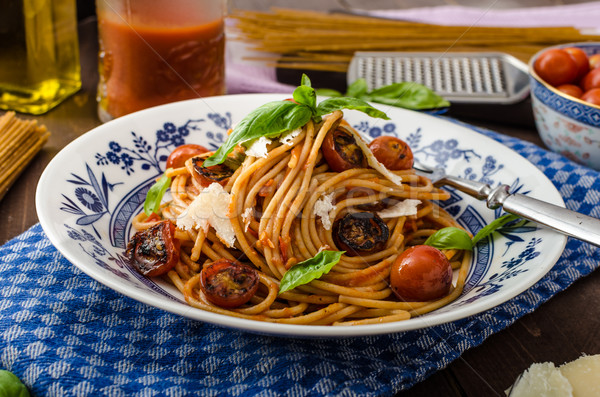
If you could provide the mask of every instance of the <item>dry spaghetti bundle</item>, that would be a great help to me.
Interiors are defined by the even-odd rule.
[[[285,137],[265,143],[264,153],[254,153],[250,149],[230,155],[241,163],[225,178],[206,186],[198,175],[200,164],[210,153],[188,159],[184,166],[167,170],[166,176],[171,177],[171,200],[161,206],[159,213],[148,216],[142,213],[135,218],[133,226],[138,230],[148,230],[168,220],[168,225],[175,225],[174,238],[181,246],[176,266],[163,276],[177,287],[190,305],[208,311],[246,319],[293,324],[328,325],[359,325],[403,320],[437,309],[460,296],[467,275],[470,255],[461,250],[443,250],[455,272],[455,282],[443,297],[425,301],[403,300],[398,298],[390,286],[390,272],[395,259],[409,247],[420,243],[441,228],[459,225],[433,201],[448,199],[448,193],[434,187],[429,179],[415,175],[412,169],[392,172],[366,167],[335,171],[323,157],[323,143],[329,134],[336,130],[352,131],[339,109],[318,123],[312,121]],[[203,276],[214,264],[223,263],[245,263],[240,271],[251,267],[257,274],[257,289],[248,302],[233,307],[217,304],[209,296],[210,288]],[[352,254],[350,247],[342,253],[338,233],[344,232],[361,241],[370,238],[370,229],[353,232],[353,217],[366,215],[378,221],[387,234],[377,248]],[[285,273],[325,253],[338,254],[339,260],[328,273],[281,292]],[[187,221],[195,213],[201,213],[197,220],[209,218],[207,225]],[[403,215],[399,207],[414,204],[414,213]],[[342,219],[351,219],[346,231],[339,229]],[[245,283],[245,273],[242,278],[227,279],[226,283]],[[218,180],[222,169],[213,173],[214,180]],[[138,243],[143,246],[147,240]]]
[[[247,58],[262,61],[271,66],[296,69],[346,72],[354,51],[432,51],[436,52],[497,51],[508,53],[526,62],[538,51],[548,46],[563,43],[600,40],[600,36],[586,35],[572,27],[491,27],[469,26],[445,26],[403,21],[379,19],[369,17],[286,9],[274,9],[270,12],[246,11],[235,11],[231,17],[235,21],[230,38],[244,42],[259,55]]]
[[[16,117],[14,112],[6,112],[0,119],[0,199],[4,196],[10,187],[16,180],[21,173],[46,142],[50,134],[47,130],[45,126],[39,126],[35,120],[22,120]]]

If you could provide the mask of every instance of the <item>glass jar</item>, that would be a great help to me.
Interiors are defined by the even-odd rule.
[[[99,58],[98,115],[103,122],[146,108],[176,101],[225,94],[225,67],[224,63],[225,41],[224,26],[225,0],[96,0],[100,49]]]
[[[46,112],[80,89],[81,83],[76,11],[75,0],[12,0],[2,2],[0,14],[0,109],[13,110],[25,113],[38,114]]]

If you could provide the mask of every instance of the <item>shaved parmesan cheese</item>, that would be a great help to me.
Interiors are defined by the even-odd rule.
[[[267,138],[263,136],[254,141],[248,148],[245,152],[247,156],[252,156],[258,158],[266,158],[268,153],[267,145],[273,142]]]
[[[331,223],[330,212],[336,209],[336,206],[333,204],[334,194],[333,192],[328,195],[322,195],[315,203],[314,207],[314,211],[315,215],[320,217],[323,226],[325,230],[330,230],[332,225]]]
[[[378,212],[378,214],[382,219],[391,218],[396,218],[398,217],[416,215],[417,213],[417,207],[421,202],[420,200],[412,199],[406,199],[402,201],[391,207]]]
[[[286,132],[284,132],[281,136],[279,140],[281,143],[286,145],[291,146],[292,144],[293,139],[297,137],[302,131],[302,128],[297,128],[297,129]]]
[[[202,229],[207,233],[209,225],[213,227],[218,237],[229,247],[233,247],[235,240],[235,233],[229,217],[227,216],[231,198],[231,195],[225,191],[221,185],[217,183],[213,183],[201,191],[188,207],[177,219],[177,226],[183,230]]]
[[[393,183],[397,185],[401,185],[402,178],[398,175],[395,174],[386,168],[383,164],[378,161],[366,143],[358,133],[352,128],[346,128],[354,137],[358,146],[359,146],[365,155],[367,159],[368,164],[374,169],[381,173],[384,177]]]
[[[245,226],[245,232],[247,232],[253,215],[253,210],[250,206],[249,208],[247,208],[241,216],[243,222]]]

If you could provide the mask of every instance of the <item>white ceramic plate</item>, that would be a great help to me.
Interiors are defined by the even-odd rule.
[[[131,217],[141,211],[147,189],[163,171],[166,157],[173,148],[184,143],[197,143],[214,149],[224,141],[227,129],[261,104],[286,97],[274,94],[252,94],[208,98],[175,103],[138,112],[99,126],[71,143],[53,159],[41,177],[36,194],[36,204],[40,222],[49,239],[69,261],[93,278],[111,288],[138,301],[193,319],[252,332],[288,336],[345,337],[399,332],[427,327],[456,320],[484,311],[504,302],[525,290],[541,278],[557,262],[567,240],[560,234],[528,224],[506,230],[476,250],[464,293],[455,302],[424,316],[400,322],[352,327],[337,327],[276,324],[234,318],[207,312],[188,306],[175,288],[161,280],[147,280],[126,264],[123,255],[124,248],[131,233]],[[374,137],[384,133],[399,136],[410,144],[417,159],[426,164],[446,167],[454,175],[485,181],[494,186],[502,182],[512,186],[512,191],[527,194],[564,207],[561,197],[549,180],[533,165],[510,149],[465,127],[422,113],[380,106],[391,117],[390,121],[373,119],[359,112],[346,112],[345,118],[363,134]],[[442,205],[473,233],[500,215],[500,211],[489,210],[484,203],[452,191],[452,197]]]

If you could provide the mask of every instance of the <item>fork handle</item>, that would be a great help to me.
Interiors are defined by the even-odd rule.
[[[562,233],[600,247],[600,220],[592,217],[521,194],[510,194],[508,185],[502,185],[492,188],[486,183],[450,176],[446,176],[435,183],[436,186],[449,185],[480,200],[486,200],[488,208],[495,209],[502,206],[505,211],[546,226]]]
[[[596,246],[600,246],[600,220],[592,217],[527,196],[520,194],[510,194],[508,185],[501,185],[493,189],[490,189],[487,198],[487,206],[492,209],[502,206],[505,211],[546,226],[562,233],[592,244]]]

